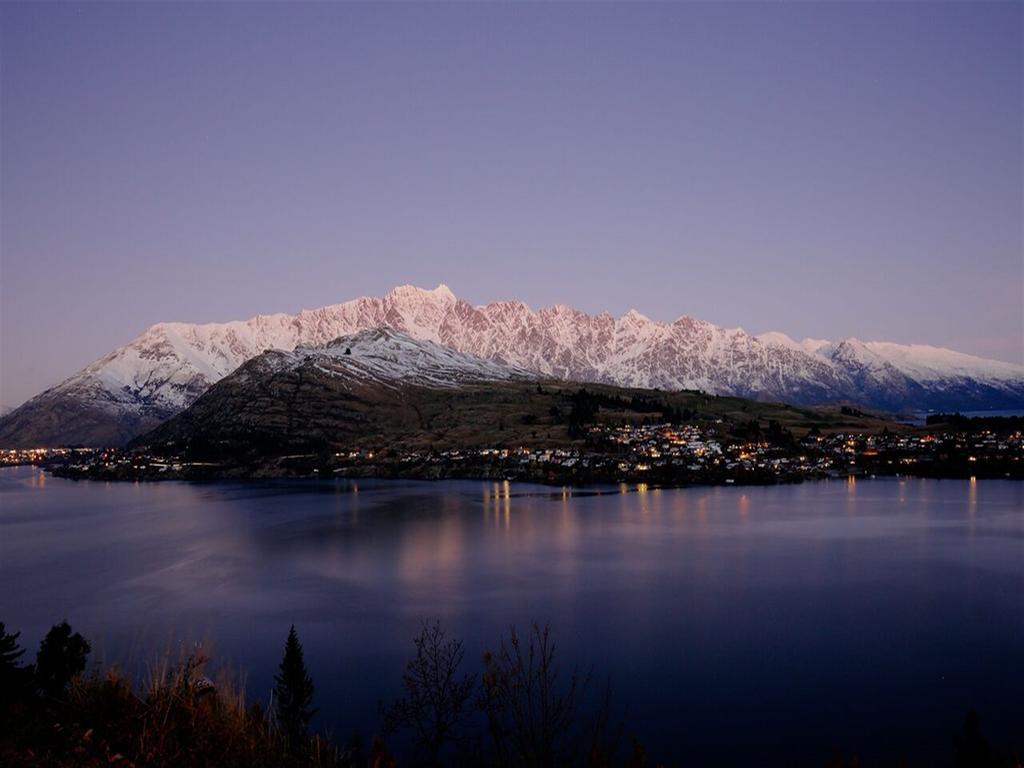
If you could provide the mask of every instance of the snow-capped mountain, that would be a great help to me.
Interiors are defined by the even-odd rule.
[[[500,301],[476,307],[456,297],[445,285],[429,290],[402,285],[380,298],[365,298],[295,314],[261,315],[246,321],[207,324],[161,323],[0,419],[0,446],[125,442],[185,408],[212,384],[266,349],[290,351],[301,345],[319,346],[361,330],[385,327],[483,359],[534,371],[538,376],[672,390],[690,389],[807,404],[846,400],[887,409],[1017,407],[1024,405],[1024,367],[932,347],[879,342],[808,340],[798,343],[779,332],[755,336],[686,316],[671,322],[653,321],[633,309],[617,319],[606,312],[593,316],[563,305],[536,310],[519,301]]]

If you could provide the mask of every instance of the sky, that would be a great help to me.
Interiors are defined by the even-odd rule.
[[[590,312],[638,310],[661,321],[688,314],[725,326],[817,337],[929,343],[1019,363],[1024,361],[1024,122],[1023,3],[590,3],[586,4],[16,3],[0,3],[0,405],[14,406],[163,320],[220,321],[333,304],[407,283],[431,287],[443,282],[472,304],[516,297],[537,308],[563,302]]]

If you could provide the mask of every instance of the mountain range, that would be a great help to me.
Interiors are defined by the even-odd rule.
[[[671,322],[654,321],[633,309],[617,318],[607,313],[592,315],[564,305],[535,310],[516,300],[475,306],[455,296],[445,285],[432,290],[400,285],[381,298],[364,298],[295,314],[260,315],[245,321],[206,324],[158,323],[130,342],[0,418],[0,447],[43,445],[121,445],[186,409],[213,384],[269,349],[287,353],[302,347],[322,347],[342,337],[377,328],[397,329],[410,339],[436,343],[473,359],[472,369],[489,362],[522,375],[671,391],[687,389],[806,405],[847,401],[882,410],[1017,408],[1024,406],[1024,366],[988,360],[933,346],[861,341],[851,338],[836,342],[810,339],[797,342],[780,333],[753,335],[686,316]],[[456,381],[468,358],[455,366],[435,369],[433,386]],[[393,369],[363,372],[388,379],[397,373]]]

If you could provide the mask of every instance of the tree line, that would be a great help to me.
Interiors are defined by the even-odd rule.
[[[575,437],[585,436],[587,426],[596,422],[601,409],[624,411],[656,415],[660,423],[679,424],[695,420],[699,415],[696,410],[674,406],[668,400],[642,395],[634,395],[628,398],[621,396],[592,391],[585,388],[581,388],[570,396],[570,410],[566,421],[570,436]]]

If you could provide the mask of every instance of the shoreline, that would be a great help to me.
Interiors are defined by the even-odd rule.
[[[574,475],[461,471],[442,470],[436,471],[401,471],[364,467],[343,468],[339,471],[306,473],[279,471],[211,471],[207,468],[162,472],[124,472],[96,470],[68,471],[64,468],[35,464],[28,464],[54,477],[74,481],[133,483],[157,483],[168,482],[213,483],[223,482],[254,483],[282,480],[307,481],[350,480],[381,480],[435,482],[454,480],[501,483],[522,483],[557,488],[619,488],[623,486],[642,486],[646,489],[675,489],[717,487],[762,487],[780,485],[797,485],[806,482],[912,478],[917,479],[974,481],[989,480],[1024,481],[1024,476],[1000,472],[985,472],[973,474],[922,472],[872,472],[864,471],[775,475],[761,474],[671,479],[663,476],[624,475],[613,477],[598,475]]]

